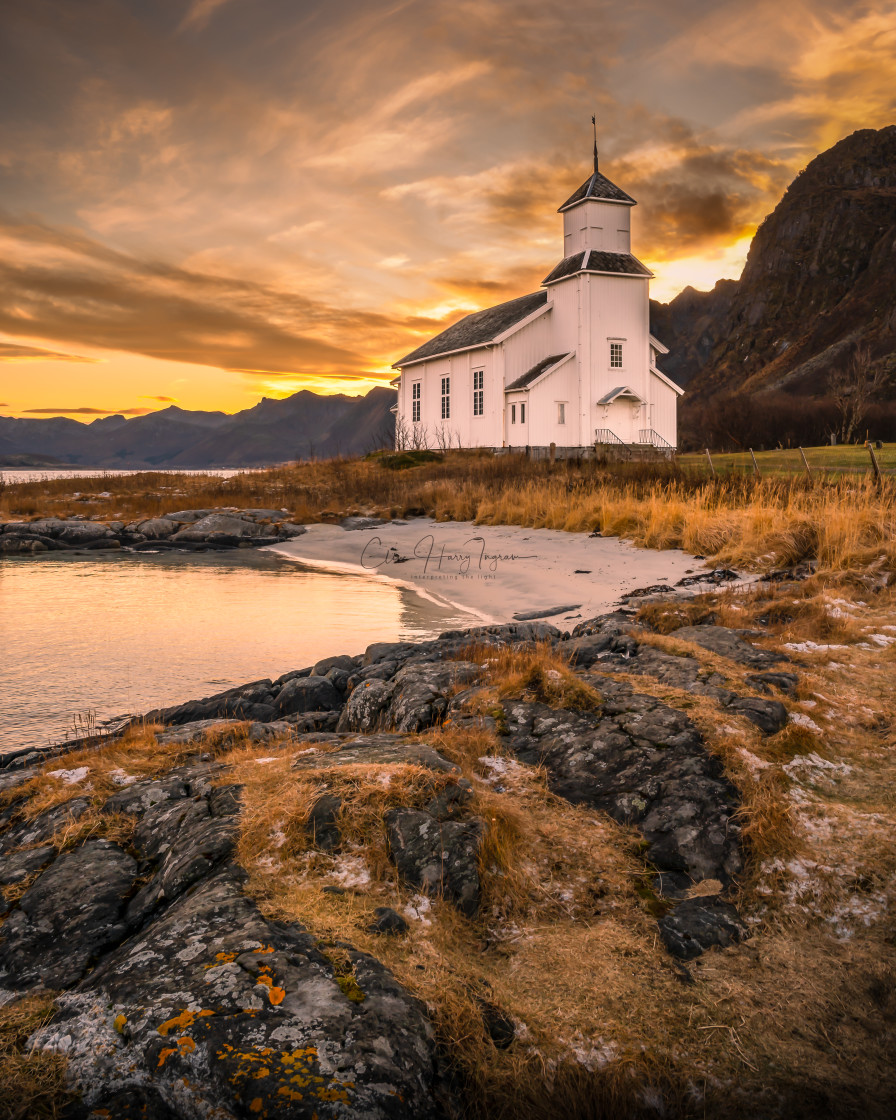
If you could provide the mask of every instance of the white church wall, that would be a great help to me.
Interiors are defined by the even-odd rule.
[[[553,310],[551,309],[509,336],[502,345],[505,365],[505,384],[509,384],[532,368],[546,357],[558,352],[552,349],[554,342],[552,320]]]
[[[652,374],[650,380],[653,387],[650,412],[651,418],[650,426],[668,443],[673,447],[677,445],[677,409],[678,393]]]
[[[587,248],[618,253],[631,253],[630,224],[631,205],[590,199],[563,212],[564,234],[564,258]]]
[[[649,403],[652,379],[649,373],[649,310],[646,278],[624,278],[606,275],[587,276],[587,302],[590,306],[591,359],[590,363],[591,379],[590,440],[594,438],[592,429],[608,427],[615,431],[609,423],[602,422],[601,409],[596,402],[615,388],[626,385]],[[611,366],[611,346],[614,342],[622,346],[622,367]],[[626,431],[614,433],[626,442],[631,441],[629,418],[615,412]],[[646,410],[642,410],[639,427],[646,428]]]

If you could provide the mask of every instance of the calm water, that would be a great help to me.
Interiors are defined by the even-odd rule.
[[[98,721],[204,696],[255,679],[274,677],[337,653],[359,653],[372,641],[424,638],[453,627],[475,625],[475,621],[396,586],[358,576],[313,571],[271,553],[242,551],[238,554],[153,554],[85,557],[60,555],[0,560],[0,751],[69,738],[76,715],[94,711]]]
[[[115,470],[107,468],[91,468],[71,467],[66,469],[16,468],[0,468],[0,476],[9,484],[39,481],[49,481],[61,478],[80,478],[101,479],[150,473],[157,474],[208,475],[224,478],[228,478],[241,473],[252,473],[253,468],[219,469],[137,470]]]

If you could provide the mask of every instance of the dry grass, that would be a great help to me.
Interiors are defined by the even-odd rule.
[[[2,495],[4,514],[12,517],[82,513],[126,520],[169,512],[177,508],[226,506],[286,508],[291,516],[302,522],[328,521],[352,512],[377,513],[391,517],[424,513],[440,520],[467,520],[578,532],[598,529],[648,548],[678,548],[710,558],[713,563],[753,567],[781,566],[816,557],[825,570],[843,573],[875,567],[887,573],[896,570],[896,486],[891,479],[878,486],[866,479],[809,481],[797,478],[758,481],[740,476],[712,480],[669,463],[604,465],[596,462],[534,462],[515,455],[497,457],[476,451],[455,451],[405,471],[386,470],[377,458],[299,464],[221,479],[210,476],[142,475],[10,484]]]
[[[66,1060],[63,1055],[44,1051],[31,1052],[27,1051],[27,1041],[31,1034],[48,1020],[53,1010],[53,995],[46,993],[23,997],[0,1008],[0,1120],[55,1120],[74,1096],[65,1089]]]
[[[580,710],[598,710],[603,700],[596,689],[582,680],[571,668],[569,661],[546,640],[532,643],[498,647],[474,643],[458,652],[455,659],[480,664],[483,668],[484,682],[500,698],[518,698],[544,703],[556,708],[570,708]]]

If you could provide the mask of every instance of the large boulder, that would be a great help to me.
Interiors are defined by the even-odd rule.
[[[59,1013],[31,1040],[34,1046],[66,1053],[69,1077],[92,1114],[176,1116],[181,1120],[204,1120],[208,1117],[275,1116],[293,1120],[363,1117],[373,1120],[439,1120],[432,1032],[424,1010],[372,956],[344,948],[338,967],[301,926],[267,922],[243,893],[240,873],[233,869],[216,871],[100,963],[85,983],[58,999]],[[121,1113],[123,1090],[129,1112]]]
[[[239,539],[247,539],[266,536],[265,528],[250,519],[223,513],[213,513],[196,521],[188,528],[180,530],[170,539],[179,542],[201,542],[213,534],[218,534]]]
[[[479,851],[485,831],[485,823],[478,819],[463,821],[440,821],[424,810],[397,809],[387,813],[385,818],[391,855],[402,878],[411,885],[428,893],[440,895],[452,901],[463,914],[471,917],[479,910],[480,884],[478,868]]]
[[[64,989],[77,983],[97,956],[123,940],[129,930],[124,920],[125,898],[137,877],[136,860],[116,845],[104,840],[90,840],[72,852],[61,854],[25,893],[0,930],[0,989],[21,990],[40,985],[49,989]]]
[[[280,716],[317,711],[333,711],[341,708],[343,700],[333,683],[325,677],[312,676],[298,677],[286,682],[273,701]]]
[[[145,519],[134,524],[133,532],[141,534],[148,540],[168,539],[177,531],[176,523],[165,517]]]

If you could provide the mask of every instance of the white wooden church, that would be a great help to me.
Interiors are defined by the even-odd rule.
[[[649,283],[652,273],[631,253],[630,216],[636,201],[599,172],[596,143],[593,173],[558,210],[563,216],[563,258],[547,275],[540,290],[465,317],[396,362],[398,446],[531,447],[582,451],[601,444],[650,446],[667,451],[677,445],[677,400],[683,391],[657,368],[656,357],[669,351],[649,331]]]

